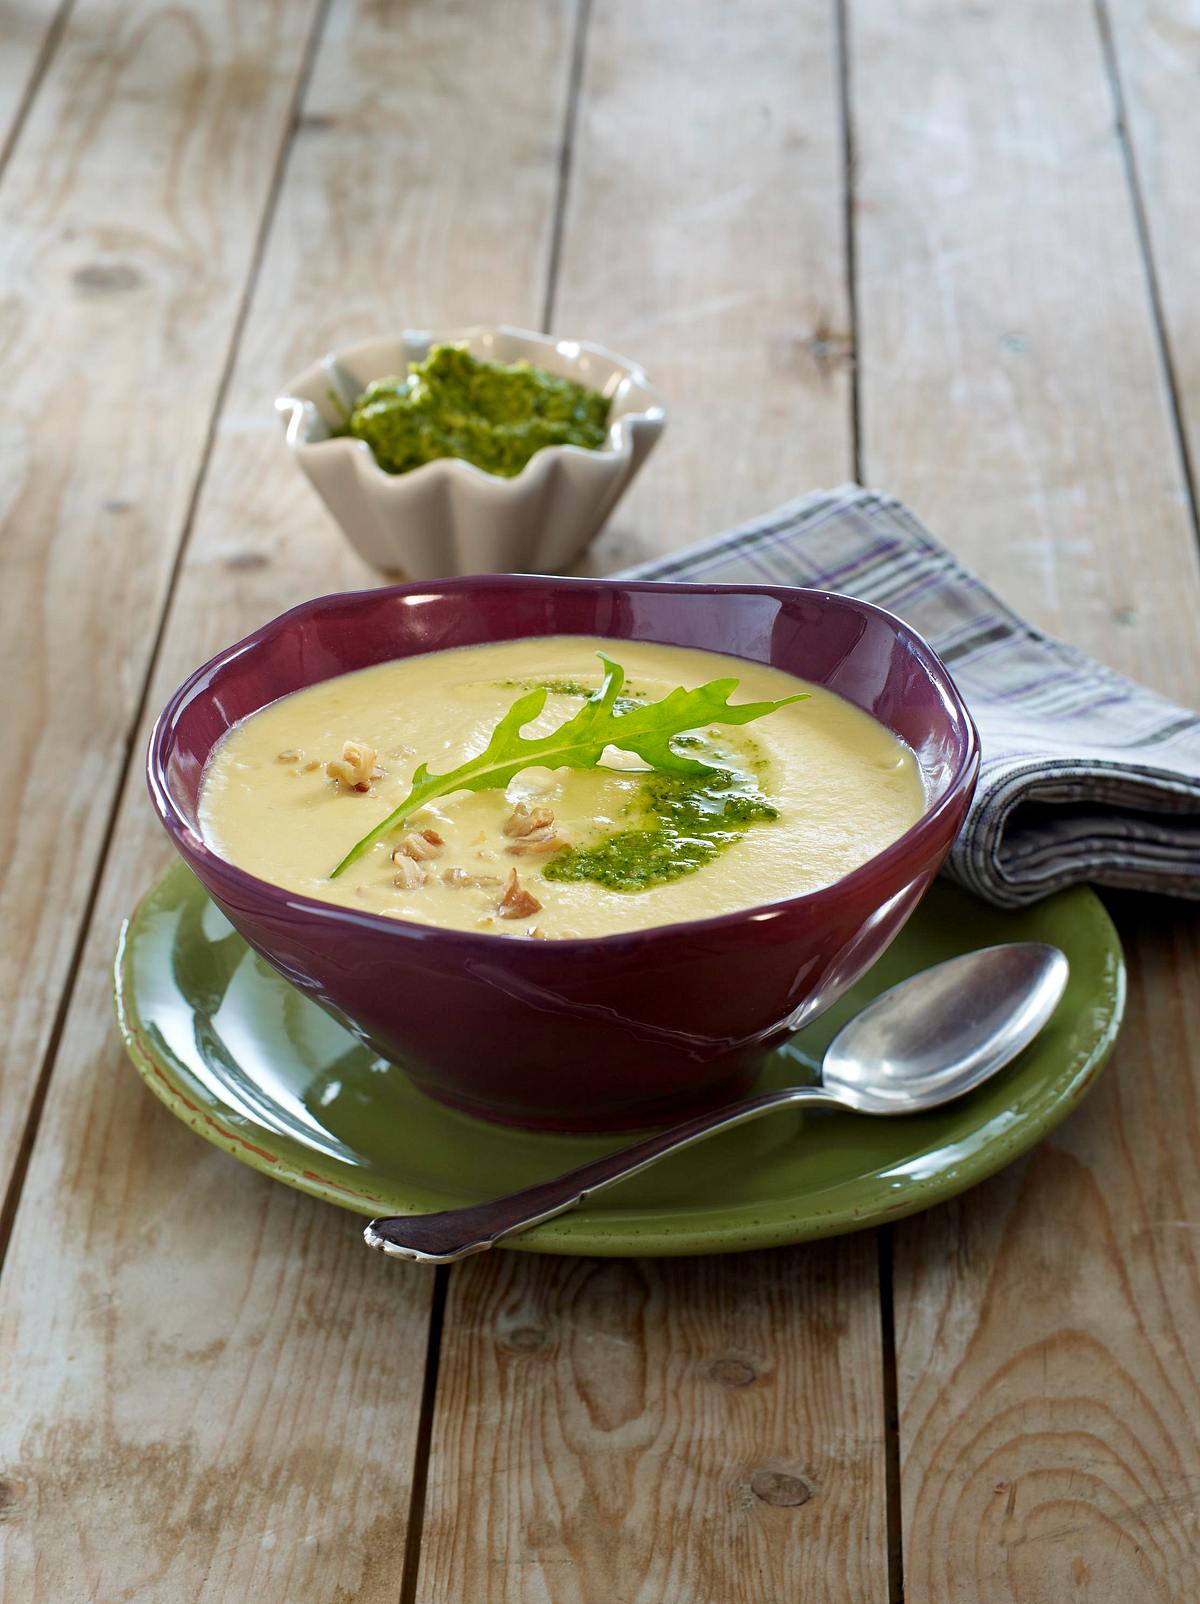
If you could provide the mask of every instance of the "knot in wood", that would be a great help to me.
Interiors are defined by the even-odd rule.
[[[86,264],[72,272],[72,282],[76,288],[86,294],[120,293],[135,290],[142,282],[142,276],[138,270],[128,263],[108,263],[99,262]]]
[[[545,1346],[549,1339],[546,1330],[532,1326],[521,1326],[514,1329],[507,1335],[506,1343],[509,1348],[517,1352],[528,1353],[534,1352]]]
[[[716,1359],[709,1368],[708,1374],[713,1381],[730,1388],[740,1388],[750,1385],[756,1378],[757,1372],[754,1366],[745,1360],[730,1356]]]
[[[761,1469],[752,1474],[750,1484],[752,1492],[762,1501],[773,1506],[794,1507],[805,1504],[812,1496],[812,1490],[799,1478],[784,1472]]]

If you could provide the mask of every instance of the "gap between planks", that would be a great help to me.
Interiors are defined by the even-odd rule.
[[[424,1379],[414,1456],[413,1478],[406,1531],[406,1541],[398,1604],[415,1604],[419,1579],[421,1550],[431,1445],[437,1397],[437,1387],[445,1313],[451,1266],[440,1266],[436,1269],[430,1310]]]
[[[227,352],[163,597],[150,651],[126,731],[93,870],[28,1113],[0,1211],[0,1271],[2,1275],[13,1228],[65,1026],[115,832],[122,797],[177,586],[243,330],[281,190],[298,117],[312,73],[331,0],[318,0],[291,102],[243,289],[230,333]],[[58,31],[52,44],[49,37],[31,84],[41,80],[74,0],[67,0],[50,32]],[[21,107],[22,122],[33,99]]]
[[[578,0],[569,70],[563,129],[560,151],[554,215],[551,231],[541,329],[545,334],[551,331],[558,288],[566,211],[574,152],[577,118],[585,65],[586,45],[591,13],[591,0]]]
[[[884,1479],[888,1604],[905,1604],[900,1448],[892,1240],[891,1227],[883,1224],[875,1229],[876,1243],[884,1433]],[[843,244],[850,339],[849,416],[853,479],[860,484],[863,478],[860,372],[861,327],[858,311],[856,216],[856,150],[853,108],[853,84],[848,0],[833,0],[843,169]]]
[[[0,141],[0,183],[2,181],[10,159],[15,149],[44,78],[62,37],[74,6],[74,0],[60,0],[60,4],[47,26],[24,87],[18,99],[7,134]]]
[[[1168,397],[1173,431],[1182,479],[1185,487],[1193,536],[1200,544],[1200,508],[1177,367],[1173,353],[1155,257],[1133,135],[1128,116],[1117,44],[1106,0],[1095,0],[1095,17],[1113,105],[1114,123],[1124,168],[1135,229],[1145,277],[1156,343]]]
[[[837,56],[838,96],[841,125],[843,177],[843,247],[846,277],[847,308],[850,330],[849,419],[852,472],[855,483],[862,483],[862,450],[859,370],[860,319],[858,315],[857,250],[855,219],[855,174],[856,152],[853,113],[852,65],[850,51],[850,28],[847,10],[849,0],[834,0],[834,33]]]
[[[892,1226],[882,1224],[875,1229],[880,1307],[880,1334],[884,1427],[886,1530],[888,1604],[905,1604],[901,1468],[894,1296],[894,1272]]]

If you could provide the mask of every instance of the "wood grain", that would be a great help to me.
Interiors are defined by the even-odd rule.
[[[1200,57],[1200,10],[1182,0],[1101,0],[1101,18],[1109,26],[1117,74],[1169,344],[1194,485],[1200,474],[1200,335],[1195,314],[1194,288],[1200,277],[1200,235],[1195,206],[1196,173],[1200,168],[1200,96],[1196,86]]]
[[[301,1604],[395,1604],[400,1585],[425,1352],[431,1278],[366,1253],[356,1220],[264,1180],[198,1141],[152,1099],[125,1062],[112,1025],[108,973],[117,925],[167,855],[135,769],[130,775],[0,1287],[0,1596],[3,1603],[244,1604],[255,1597]],[[536,322],[551,225],[569,50],[568,19],[556,5],[530,0],[483,17],[473,8],[429,3],[400,8],[334,4],[295,139],[149,697],[151,713],[198,660],[286,606],[339,585],[371,584],[287,455],[270,404],[281,379],[327,344],[398,324],[507,317]],[[513,153],[503,218],[493,182],[497,149]]]
[[[864,458],[871,481],[903,496],[957,552],[1038,622],[1184,701],[1200,696],[1200,634],[1188,625],[1200,604],[1200,576],[1103,57],[1091,7],[983,0],[965,8],[940,0],[863,0],[856,9],[852,44],[859,161],[857,199]]]
[[[885,1598],[880,1440],[883,1432],[877,1325],[864,1312],[873,1308],[876,1281],[874,1243],[868,1235],[847,1240],[835,1254],[803,1249],[693,1261],[585,1261],[494,1255],[470,1261],[453,1273],[447,1307],[417,1600],[425,1604],[478,1597],[492,1604],[584,1604],[588,1601],[736,1604],[798,1598],[817,1604]]]
[[[852,39],[859,198],[857,213],[865,460],[868,478],[902,494],[961,555],[1037,621],[1186,702],[1200,691],[1197,564],[1164,379],[1100,44],[1090,7],[859,2]],[[1130,899],[1116,904],[1132,967],[1129,1021],[1117,1057],[1084,1110],[1027,1161],[955,1203],[895,1229],[895,1262],[906,1596],[912,1604],[1161,1604],[1200,1593],[1197,1351],[1200,1303],[1194,1248],[1200,1205],[1195,1166],[1197,935],[1195,911]]]
[[[0,1602],[395,1604],[404,1554],[431,1281],[359,1251],[354,1222],[266,1182],[197,1142],[144,1093],[112,1041],[106,974],[115,925],[166,854],[129,776],[0,1289]],[[0,607],[0,663],[11,686],[10,786],[0,812],[5,950],[0,1155],[12,1151],[53,1023],[254,252],[314,8],[242,0],[235,8],[78,0],[0,190],[0,348],[10,375],[0,407],[0,507],[8,566]],[[1196,554],[1102,53],[1090,6],[1015,0],[854,0],[850,8],[856,121],[862,424],[868,477],[904,495],[963,555],[1039,621],[1185,701],[1200,694]],[[497,1255],[451,1277],[417,1599],[712,1604],[886,1598],[880,1340],[870,1239],[722,1261],[609,1265]],[[1127,900],[1115,904],[1134,966],[1130,1018],[1119,1057],[1080,1116],[1022,1165],[894,1237],[908,1604],[1173,1604],[1200,1594],[1196,1082],[1198,935],[1194,912]],[[849,342],[831,9],[595,6],[570,171],[556,324],[644,359],[675,410],[664,444],[597,550],[601,568],[685,542],[849,470]],[[339,584],[370,583],[284,455],[269,408],[278,381],[324,347],[398,324],[538,318],[547,287],[573,14],[548,0],[507,5],[334,3],[294,141],[149,694],[151,711],[195,661],[283,606]],[[1191,21],[1167,0],[1117,0],[1113,24],[1187,419],[1200,417],[1190,323]],[[22,57],[0,53],[0,110],[35,56],[42,9],[24,9]]]
[[[1200,936],[1193,910],[1161,910],[1153,917],[1131,902],[1118,904],[1134,983],[1122,1047],[1083,1111],[1024,1163],[951,1205],[905,1227],[897,1237],[897,1302],[908,1596],[923,1601],[1170,1604],[1200,1595],[1197,1507],[1200,1502],[1200,1257],[1200,1198],[1194,1158],[1200,1135],[1195,1080],[1200,1044],[1196,999]]]
[[[472,1261],[452,1273],[441,1360],[417,1598],[423,1604],[625,1601],[683,1604],[886,1598],[882,1369],[874,1248],[869,1238],[737,1259],[651,1264],[549,1263],[523,1256]],[[586,50],[554,320],[560,333],[601,339],[645,362],[676,411],[646,476],[601,542],[598,566],[676,545],[818,483],[844,478],[850,455],[845,351],[817,352],[818,329],[845,345],[834,47],[829,14],[785,15],[772,7],[691,6],[686,26],[673,9],[608,3],[594,9]]]
[[[592,568],[605,571],[707,536],[819,485],[840,482],[851,475],[850,342],[844,257],[840,122],[832,7],[780,7],[765,0],[728,7],[712,0],[680,8],[616,0],[595,7],[587,49],[555,314],[557,331],[601,340],[645,365],[672,414],[651,466],[623,502],[592,556]]]
[[[5,734],[10,778],[0,797],[0,927],[21,937],[4,943],[0,964],[0,1189],[7,1183],[89,897],[170,572],[205,447],[206,436],[300,72],[316,0],[288,6],[253,0],[225,9],[155,0],[91,0],[73,10],[0,188],[0,371],[0,537],[6,553],[6,582],[0,590],[0,676],[7,687]]]

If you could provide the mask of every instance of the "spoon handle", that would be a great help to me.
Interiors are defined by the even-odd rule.
[[[776,1109],[803,1104],[835,1105],[837,1100],[820,1086],[790,1088],[766,1094],[692,1118],[555,1177],[493,1201],[429,1214],[373,1219],[363,1231],[367,1244],[391,1256],[433,1264],[445,1264],[494,1246],[497,1242],[565,1212],[593,1194],[649,1167],[664,1157]]]

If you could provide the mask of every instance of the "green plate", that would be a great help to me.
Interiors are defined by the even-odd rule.
[[[1098,898],[1086,888],[1061,893],[1021,914],[1000,912],[938,881],[883,959],[837,1006],[771,1056],[763,1074],[764,1086],[810,1081],[831,1034],[871,997],[900,979],[954,954],[1003,941],[1032,939],[1058,944],[1071,960],[1071,982],[1051,1024],[1012,1066],[969,1097],[928,1114],[890,1119],[822,1111],[777,1113],[683,1153],[513,1241],[528,1251],[606,1255],[687,1254],[760,1248],[840,1233],[911,1213],[951,1196],[1015,1159],[1064,1118],[1086,1093],[1112,1045],[1123,1009],[1124,971],[1119,940]],[[131,1059],[150,1087],[184,1123],[243,1162],[308,1193],[368,1215],[426,1212],[494,1197],[578,1164],[622,1140],[541,1134],[488,1125],[446,1109],[417,1093],[403,1073],[378,1058],[250,951],[181,863],[167,871],[123,928],[116,963],[116,1012]]]

